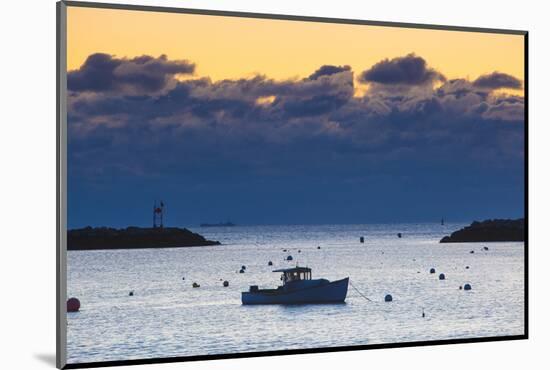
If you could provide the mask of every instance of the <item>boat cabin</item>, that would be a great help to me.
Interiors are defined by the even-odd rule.
[[[281,280],[282,280],[284,284],[291,282],[307,280],[311,280],[312,276],[311,273],[311,269],[306,267],[294,267],[296,268],[281,269],[273,270],[273,272],[282,272]]]

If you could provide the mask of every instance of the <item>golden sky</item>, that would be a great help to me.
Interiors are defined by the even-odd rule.
[[[350,65],[357,75],[383,59],[407,55],[412,52],[426,59],[429,66],[438,70],[448,78],[465,78],[474,79],[481,75],[495,71],[506,73],[523,80],[524,62],[524,36],[467,32],[412,29],[375,26],[320,23],[153,12],[68,7],[68,70],[77,69],[91,53],[101,52],[112,54],[118,57],[132,57],[146,54],[154,56],[165,54],[171,59],[186,59],[197,64],[196,77],[210,76],[213,80],[250,77],[256,74],[264,74],[275,79],[304,78],[324,64]]]

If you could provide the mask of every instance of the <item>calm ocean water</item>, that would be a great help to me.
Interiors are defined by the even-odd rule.
[[[261,226],[223,228],[191,228],[209,239],[220,240],[223,246],[150,250],[68,251],[68,297],[78,297],[82,305],[80,313],[68,313],[68,362],[72,363],[307,348],[357,345],[524,334],[524,270],[523,243],[491,243],[439,244],[438,239],[465,225],[461,224],[387,224],[377,225]],[[240,293],[252,285],[274,287],[280,283],[278,273],[271,273],[272,269],[293,266],[297,264],[313,268],[313,278],[341,279],[349,275],[351,283],[373,301],[366,301],[350,286],[345,304],[288,306],[241,306]],[[458,290],[465,283],[472,284],[472,291]],[[389,293],[395,300],[390,303],[384,302],[384,296]],[[446,280],[437,280],[440,272],[446,273]],[[295,258],[291,263],[283,260],[290,254]],[[241,265],[246,265],[246,273],[238,274]],[[229,288],[222,287],[222,280],[229,280]],[[359,244],[359,236],[365,236],[365,244]],[[437,274],[428,274],[431,267],[436,268]],[[191,288],[193,282],[199,283],[201,288]],[[403,238],[397,239],[396,232],[403,232]],[[427,316],[422,319],[422,308]]]

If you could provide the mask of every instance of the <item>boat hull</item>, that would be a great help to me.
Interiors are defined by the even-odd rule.
[[[260,291],[256,292],[242,292],[242,305],[249,305],[276,304],[314,304],[337,303],[344,303],[347,294],[349,278],[347,278],[308,288],[292,290],[287,290],[264,292]]]

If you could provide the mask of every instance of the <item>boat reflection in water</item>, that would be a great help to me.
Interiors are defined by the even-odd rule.
[[[268,304],[288,304],[329,303],[340,303],[344,302],[347,294],[349,277],[339,280],[331,282],[326,279],[311,279],[311,268],[298,267],[292,268],[275,270],[272,272],[281,272],[283,284],[275,289],[259,289],[257,285],[250,286],[249,292],[242,292],[242,305]]]

